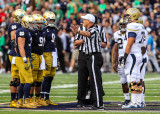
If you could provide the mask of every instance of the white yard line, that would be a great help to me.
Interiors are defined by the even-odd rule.
[[[57,88],[68,88],[77,87],[77,84],[65,84],[61,85],[53,86],[51,87],[52,89]],[[120,83],[119,79],[118,81],[117,81],[103,82],[103,85],[107,85]],[[160,80],[160,78],[158,77],[156,78],[146,78],[145,81],[149,81]],[[6,93],[9,93],[11,91],[8,89],[6,90],[2,90],[1,89],[0,94]]]

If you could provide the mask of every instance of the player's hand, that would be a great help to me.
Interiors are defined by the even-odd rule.
[[[57,68],[59,68],[60,67],[60,63],[58,59],[57,61]]]
[[[25,60],[24,65],[25,70],[29,70],[30,66],[30,62],[26,61]]]
[[[31,53],[31,61],[35,60],[36,57],[35,54]]]
[[[123,67],[125,66],[126,59],[122,56],[119,58],[119,65]]]
[[[115,72],[118,72],[117,68],[118,66],[118,64],[116,63],[113,64],[113,70],[114,68]]]

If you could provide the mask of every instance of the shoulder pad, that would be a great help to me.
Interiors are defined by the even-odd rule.
[[[117,40],[119,36],[119,31],[116,31],[113,35],[114,40],[117,41]]]
[[[141,26],[139,24],[135,23],[131,23],[127,25],[127,30],[135,32],[138,32]]]

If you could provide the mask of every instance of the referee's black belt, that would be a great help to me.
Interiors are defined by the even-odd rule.
[[[79,53],[83,54],[87,56],[91,56],[97,54],[102,52],[94,52],[87,54],[84,52],[80,50],[79,49]]]
[[[80,50],[79,49],[79,53],[85,54],[85,52],[84,52]]]
[[[85,55],[90,56],[97,54],[100,54],[102,52],[93,52]]]

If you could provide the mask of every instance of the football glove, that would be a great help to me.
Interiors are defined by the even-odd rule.
[[[124,67],[126,62],[126,60],[128,56],[128,54],[126,52],[123,57],[122,55],[119,59],[119,62],[120,66]]]
[[[26,61],[25,60],[24,65],[25,70],[29,70],[30,66],[30,62]]]
[[[60,63],[58,59],[57,60],[57,68],[61,67],[60,66]]]

